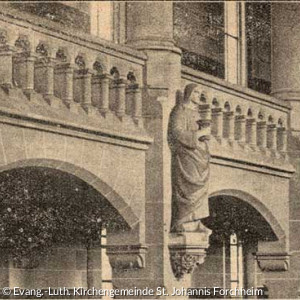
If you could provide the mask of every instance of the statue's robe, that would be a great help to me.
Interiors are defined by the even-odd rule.
[[[209,161],[209,153],[206,141],[199,141],[197,137],[198,126],[197,121],[200,119],[199,112],[191,109],[182,104],[176,105],[171,114],[169,126],[169,141],[172,153],[172,220],[171,231],[179,231],[184,223],[196,221],[209,216],[208,197]]]

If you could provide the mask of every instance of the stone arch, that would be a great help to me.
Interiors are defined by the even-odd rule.
[[[274,216],[266,206],[260,201],[249,193],[240,190],[228,189],[223,189],[225,190],[220,190],[212,193],[209,197],[224,196],[231,196],[239,199],[249,204],[259,212],[268,223],[271,227],[278,240],[285,240],[286,236],[285,232],[282,227]]]
[[[19,168],[32,167],[41,167],[55,169],[69,174],[77,177],[85,182],[99,192],[102,196],[106,198],[109,203],[116,209],[126,222],[130,228],[134,227],[139,223],[139,219],[136,215],[131,208],[120,195],[113,190],[109,185],[104,182],[98,177],[83,168],[70,163],[57,160],[45,159],[30,159],[26,160],[22,160],[11,163],[0,167],[0,172],[6,171]]]

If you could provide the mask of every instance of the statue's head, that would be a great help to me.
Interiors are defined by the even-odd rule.
[[[193,83],[186,85],[184,92],[184,98],[183,103],[188,104],[191,102],[192,102],[195,104],[200,105],[201,103],[201,92],[198,85]]]

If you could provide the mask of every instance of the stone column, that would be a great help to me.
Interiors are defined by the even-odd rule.
[[[181,50],[174,46],[173,35],[173,1],[146,2],[127,2],[127,44],[143,51],[147,56],[146,65],[144,75],[143,108],[145,128],[154,141],[146,155],[146,199],[145,222],[146,227],[145,234],[146,242],[152,245],[147,255],[147,261],[152,261],[151,265],[146,266],[144,273],[147,278],[154,278],[147,284],[155,289],[159,287],[165,287],[170,294],[174,286],[180,288],[190,286],[189,280],[184,279],[184,282],[176,280],[171,268],[169,246],[170,242],[169,237],[171,218],[171,202],[172,196],[171,189],[171,155],[168,140],[168,126],[170,113],[175,104],[176,92],[182,90],[181,81]],[[135,284],[146,285],[144,280],[139,281],[135,280]],[[151,225],[157,224],[154,231]]]
[[[127,23],[128,30],[127,31],[127,40],[129,43],[141,46],[143,43],[146,47],[150,44],[156,45],[158,41],[159,42],[169,43],[173,43],[173,6],[172,2],[167,3],[163,2],[154,2],[156,3],[149,2],[143,3],[145,2],[127,2],[127,8],[128,12]]]
[[[146,71],[147,83],[153,88],[158,87],[162,88],[165,87],[169,89],[169,96],[175,100],[175,96],[176,90],[180,89],[180,83],[181,67],[180,56],[181,52],[178,48],[174,46],[173,33],[173,5],[172,1],[163,1],[159,2],[127,2],[127,43],[137,48],[146,52],[148,58]]]
[[[81,104],[82,108],[86,111],[87,114],[94,114],[95,112],[95,107],[92,106],[92,71],[88,69],[85,69],[82,75],[82,100]]]
[[[247,119],[246,122],[246,143],[253,148],[256,148],[257,144],[257,137],[256,124],[256,120],[254,119]]]
[[[112,77],[107,74],[101,76],[101,103],[99,107],[99,108],[102,113],[107,114],[109,111],[109,88]]]
[[[294,112],[300,110],[300,55],[299,50],[300,28],[300,3],[272,3],[272,50],[272,94],[275,96],[290,102],[293,109],[291,120],[291,128],[300,130],[300,120]]]
[[[55,98],[54,95],[54,71],[55,61],[53,58],[47,57],[42,57],[35,65],[35,90],[39,93],[43,94],[44,98],[48,103],[48,104],[57,108],[59,107],[60,103],[59,99]]]
[[[267,127],[267,148],[269,148],[271,150],[276,151],[277,149],[277,126],[274,124],[269,124]]]
[[[57,97],[62,99],[63,103],[71,110],[75,112],[77,111],[77,108],[75,109],[74,97],[73,92],[73,82],[74,66],[68,63],[67,63],[59,65],[55,68],[54,83],[54,92]]]
[[[260,148],[265,149],[267,148],[267,126],[265,121],[262,121],[257,123],[257,144]]]
[[[131,86],[130,86],[127,92],[127,104],[128,102],[130,108],[129,111],[129,112],[132,117],[134,121],[137,125],[142,125],[142,97],[141,88],[137,85],[139,84],[135,84]]]
[[[34,66],[36,58],[32,53],[25,53],[25,52],[20,54],[14,59],[15,67],[15,72],[17,84],[24,90],[28,92],[32,92],[34,89]]]
[[[219,141],[223,140],[222,139],[223,133],[223,115],[222,108],[213,108],[212,111],[211,115],[212,117],[211,132],[214,137]]]
[[[0,78],[0,84],[8,87],[12,87],[13,85],[13,58],[14,48],[10,46],[6,45],[4,45],[0,47],[0,63],[1,67]]]
[[[286,100],[300,100],[300,71],[299,67],[300,61],[299,47],[300,29],[300,3],[289,3],[288,5],[284,3],[272,3],[272,46],[273,50],[272,55],[272,94]]]
[[[224,112],[223,116],[224,120],[223,130],[224,134],[224,138],[228,139],[228,141],[233,141],[234,139],[234,112]]]
[[[235,138],[239,143],[244,144],[246,140],[246,120],[244,115],[239,115],[235,117]]]
[[[286,152],[286,135],[288,130],[288,151],[290,162],[294,165],[296,172],[290,181],[289,193],[289,224],[287,224],[286,236],[289,237],[290,245],[289,251],[293,252],[298,250],[300,246],[296,242],[300,234],[300,219],[298,206],[300,195],[299,189],[300,181],[299,165],[300,161],[299,145],[300,139],[300,120],[299,116],[300,106],[300,54],[299,50],[300,34],[300,2],[288,3],[283,3],[272,3],[271,7],[272,41],[272,93],[274,96],[284,100],[290,104],[291,108],[288,125],[285,132],[283,128],[277,128],[277,150]],[[294,264],[291,266],[293,274],[299,274],[300,268]],[[270,286],[270,295],[272,295],[272,287]]]
[[[286,152],[287,150],[287,133],[285,128],[283,128],[281,127],[277,129],[277,149],[282,152]]]
[[[126,90],[127,80],[123,78],[121,79],[119,79],[115,80],[115,86],[116,94],[115,92],[116,97],[115,101],[116,101],[115,111],[117,116],[121,118],[122,118],[125,116],[126,112]]]

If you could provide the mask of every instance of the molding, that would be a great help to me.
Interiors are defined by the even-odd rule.
[[[288,179],[292,177],[296,170],[290,164],[286,163],[281,165],[277,165],[265,164],[260,161],[255,162],[255,161],[246,160],[246,159],[231,158],[227,156],[219,156],[212,153],[210,163],[217,165],[226,166],[233,168],[243,169],[249,171],[280,177]],[[234,156],[238,158],[238,155]]]
[[[255,254],[259,266],[262,271],[270,272],[274,272],[287,271],[289,268],[289,259],[290,255],[286,252],[272,253],[261,253],[259,252]]]
[[[106,252],[109,258],[110,263],[113,269],[117,271],[124,271],[129,270],[140,269],[145,267],[145,258],[147,250],[146,246],[140,244],[136,245],[106,245]]]
[[[76,122],[77,116],[76,114],[73,122],[69,120],[73,113],[69,112],[68,118],[64,118],[64,112],[54,108],[53,111],[57,117],[53,118],[46,115],[47,109],[50,109],[45,101],[45,113],[44,115],[28,112],[23,112],[13,108],[0,107],[0,123],[10,124],[11,125],[28,128],[57,133],[71,136],[108,143],[115,144],[137,149],[146,150],[153,141],[153,139],[149,137],[145,130],[135,125],[133,120],[123,125],[124,130],[121,133],[120,128],[121,123],[114,127],[113,119],[107,121],[105,129],[103,126],[104,120],[99,114],[99,126],[95,126],[96,117],[84,116],[86,120],[85,123],[80,123]],[[15,90],[22,96],[22,90]],[[44,108],[43,104],[39,103],[42,110]],[[14,100],[10,95],[7,95],[9,99]],[[106,128],[110,126],[112,129]],[[27,102],[28,105],[31,102]],[[127,128],[128,134],[126,131]]]

